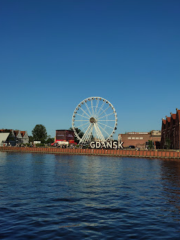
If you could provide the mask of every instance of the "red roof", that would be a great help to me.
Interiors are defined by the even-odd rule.
[[[177,110],[177,112],[179,120],[180,122],[180,110]]]
[[[14,130],[14,135],[17,136],[19,132],[17,129],[15,132]]]
[[[22,136],[23,138],[25,134],[25,131],[22,131],[20,132]]]
[[[166,117],[166,119],[169,123],[171,120],[171,118],[170,117]]]
[[[176,114],[171,114],[171,117],[174,119],[176,119]]]
[[[11,132],[13,130],[11,129],[0,129],[0,132]]]
[[[163,120],[163,124],[166,124],[166,120],[164,118]]]

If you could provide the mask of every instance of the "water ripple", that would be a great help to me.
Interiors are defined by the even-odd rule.
[[[64,156],[49,154],[30,154],[8,153],[0,153],[0,239],[116,239],[179,239],[180,235],[180,165],[179,161],[168,161],[144,159],[79,156]]]

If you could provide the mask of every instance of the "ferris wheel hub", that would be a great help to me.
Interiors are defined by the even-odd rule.
[[[89,121],[91,122],[89,123],[96,123],[98,121],[93,117],[91,117]]]

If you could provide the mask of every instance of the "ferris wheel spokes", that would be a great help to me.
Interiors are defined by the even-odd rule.
[[[103,118],[111,115],[115,113],[111,113],[109,114],[108,114],[100,118],[97,119],[102,119]]]
[[[89,123],[89,120],[75,120],[78,121],[88,121]],[[99,120],[102,121],[104,120]]]
[[[89,124],[87,123],[83,124],[80,125],[76,127],[79,128],[83,126]]]
[[[89,117],[90,117],[83,108],[79,108]]]
[[[91,113],[88,106],[86,102],[86,99],[84,102],[89,113],[91,116]]]
[[[97,114],[99,114],[103,107],[105,103],[105,102],[104,100]]]
[[[109,106],[104,110],[103,111],[99,116],[99,117],[104,113],[111,107]]]
[[[104,141],[105,141],[105,139],[97,124],[95,122],[94,127],[97,133],[99,140]]]
[[[97,118],[97,110],[99,103],[100,100],[99,99],[98,97],[96,106],[95,111],[95,115]]]
[[[89,119],[88,117],[82,115],[77,113],[77,115],[81,116],[81,117]]]
[[[98,120],[98,122],[105,121],[116,121],[114,120]]]
[[[104,130],[99,124],[99,127],[108,135],[110,134],[106,131],[105,132],[105,128]],[[108,139],[110,137],[106,138]]]
[[[91,99],[91,103],[92,115],[94,116],[93,101],[93,99]]]
[[[72,127],[78,140],[79,140],[81,144],[91,140],[93,135],[96,140],[102,141],[106,141],[110,138],[112,137],[115,132],[117,124],[117,115],[115,110],[112,104],[108,101],[107,100],[100,97],[89,97],[91,98],[87,98],[78,104],[78,105],[75,109],[72,118]]]
[[[89,141],[91,134],[92,136],[92,131],[93,127],[90,123],[89,125],[81,140],[80,142],[84,142]]]
[[[115,129],[113,127],[106,125],[102,123],[98,123],[100,124],[110,128]]]

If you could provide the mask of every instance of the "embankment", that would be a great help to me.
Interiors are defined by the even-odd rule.
[[[180,151],[170,151],[164,150],[166,151],[160,150],[121,150],[91,149],[76,149],[62,148],[42,147],[0,147],[0,151],[11,152],[16,152],[37,153],[50,153],[63,154],[92,155],[103,155],[110,156],[129,157],[133,157],[154,158],[161,158],[166,159],[164,158],[171,159],[180,159]]]

